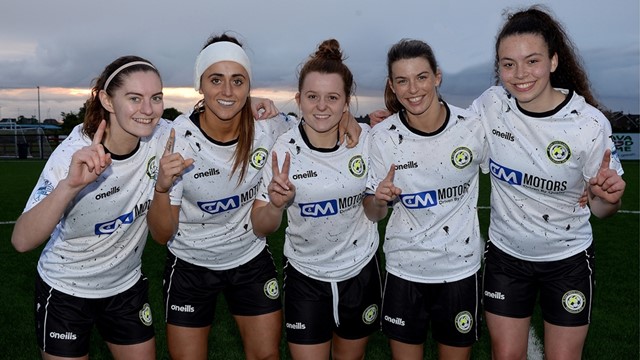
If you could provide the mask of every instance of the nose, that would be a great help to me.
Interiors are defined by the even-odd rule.
[[[527,71],[525,66],[516,66],[516,69],[515,76],[520,79],[525,77],[527,75]]]
[[[141,105],[140,112],[143,114],[147,115],[151,115],[153,112],[153,108],[150,100],[143,100]]]
[[[323,110],[326,109],[327,105],[327,104],[323,98],[320,98],[317,103],[317,107],[319,110]]]
[[[230,82],[224,82],[222,90],[223,95],[227,96],[231,96],[232,94],[232,86]]]
[[[410,93],[415,93],[418,89],[417,83],[415,81],[411,80],[409,82],[409,89],[408,89]]]

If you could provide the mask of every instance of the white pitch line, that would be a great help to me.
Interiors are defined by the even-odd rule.
[[[544,360],[544,355],[543,346],[541,340],[536,336],[534,328],[530,326],[528,341],[527,360]]]

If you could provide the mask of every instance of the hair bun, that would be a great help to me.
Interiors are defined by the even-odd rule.
[[[314,55],[317,58],[321,58],[339,61],[343,61],[343,55],[340,46],[339,42],[335,39],[329,39],[324,41],[319,45],[317,50]]]

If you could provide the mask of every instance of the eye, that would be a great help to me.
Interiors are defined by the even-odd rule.
[[[233,82],[234,85],[238,86],[242,86],[244,83],[245,82],[241,79],[234,79]]]
[[[152,97],[152,101],[158,103],[163,101],[163,96],[161,95],[157,95]]]
[[[397,79],[396,82],[397,84],[402,85],[408,82],[407,81],[406,79]]]
[[[312,100],[318,99],[316,98],[318,97],[314,94],[308,94],[307,97],[307,99]]]
[[[334,102],[338,100],[339,100],[339,96],[335,95],[330,95],[329,98],[329,100]]]
[[[132,102],[137,103],[141,101],[141,98],[137,96],[132,96],[128,99]]]
[[[217,85],[221,84],[221,79],[217,78],[212,78],[211,81],[212,84]]]

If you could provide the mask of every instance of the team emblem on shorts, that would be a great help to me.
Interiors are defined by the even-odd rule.
[[[368,325],[373,323],[377,318],[378,314],[378,305],[376,304],[372,304],[365,309],[362,315],[362,319],[364,323]]]
[[[579,313],[585,308],[586,302],[585,297],[583,293],[577,290],[570,290],[563,295],[562,302],[563,307],[570,313],[574,314]]]
[[[352,157],[349,162],[349,170],[351,174],[357,178],[361,178],[365,175],[366,171],[366,165],[361,155],[357,155],[353,157]]]
[[[473,318],[469,312],[468,311],[464,311],[459,313],[458,313],[456,317],[455,318],[455,325],[457,330],[461,333],[467,333],[472,329],[473,323]]]
[[[548,157],[553,163],[557,164],[561,164],[566,162],[571,156],[571,151],[568,145],[561,141],[553,141],[547,148],[547,153]]]
[[[267,297],[271,299],[277,299],[279,296],[279,289],[277,279],[273,278],[266,282],[264,286],[264,292]]]
[[[151,309],[148,303],[145,303],[142,308],[139,312],[139,317],[142,323],[147,326],[151,326],[153,322],[152,323],[152,318]]]
[[[156,162],[156,156],[152,156],[148,161],[147,164],[146,175],[150,178],[154,180],[156,180],[158,172],[158,165]]]
[[[463,169],[471,163],[473,159],[472,153],[470,149],[466,147],[457,147],[453,152],[451,156],[451,161],[454,166],[459,169]]]
[[[252,167],[259,170],[263,168],[266,162],[268,156],[268,152],[266,149],[262,148],[258,148],[256,149],[255,149],[251,156],[251,160],[250,163]]]

